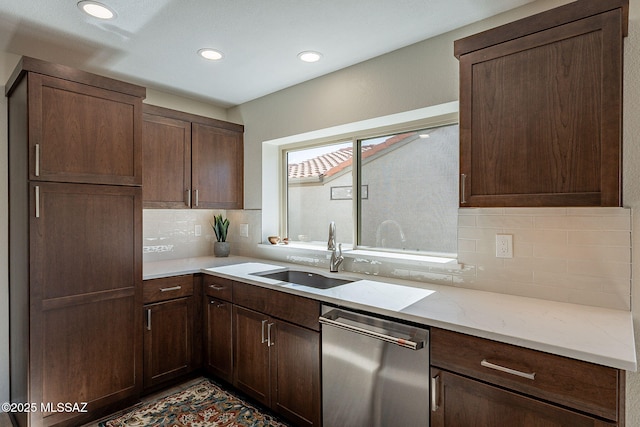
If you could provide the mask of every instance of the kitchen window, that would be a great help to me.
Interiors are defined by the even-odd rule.
[[[418,128],[404,128],[392,133],[381,133],[375,130],[354,134],[347,138],[321,143],[298,144],[292,148],[283,148],[285,193],[284,226],[290,242],[326,248],[329,221],[337,224],[337,240],[346,247],[375,251],[436,255],[450,257],[455,255],[457,248],[458,171],[458,123],[447,123],[432,127]]]
[[[455,266],[457,250],[458,174],[458,101],[442,104],[264,141],[262,145],[262,241],[268,243],[268,236],[289,237],[287,259],[314,260],[308,250],[326,252],[330,220],[337,224],[337,242],[342,243],[345,256],[369,260],[395,259],[413,263]]]

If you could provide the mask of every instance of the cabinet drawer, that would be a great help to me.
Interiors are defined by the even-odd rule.
[[[207,275],[203,275],[203,283],[205,294],[212,297],[226,301],[231,302],[232,298],[233,281],[228,279]]]
[[[180,297],[190,296],[193,295],[193,275],[183,275],[157,279],[145,280],[143,284],[143,300],[144,304],[168,300]]]
[[[240,305],[295,324],[314,330],[319,331],[319,324],[320,306],[319,302],[306,298],[239,282],[235,282],[233,288],[233,300],[234,304]]]
[[[618,405],[624,394],[624,373],[619,370],[533,350],[439,329],[431,328],[431,364],[435,366],[527,394],[612,420],[618,420]],[[500,371],[500,367],[509,368],[512,372]],[[518,373],[526,374],[521,377]]]

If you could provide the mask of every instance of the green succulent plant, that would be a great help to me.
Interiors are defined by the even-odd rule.
[[[225,218],[223,220],[222,214],[218,214],[220,215],[214,216],[214,221],[211,225],[216,236],[218,242],[224,242],[226,241],[228,229],[230,224],[229,220]]]

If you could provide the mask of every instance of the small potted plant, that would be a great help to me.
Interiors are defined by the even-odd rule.
[[[228,242],[226,242],[227,234],[230,223],[228,219],[222,217],[222,214],[218,214],[220,215],[214,216],[214,221],[211,225],[215,234],[217,240],[214,244],[214,255],[217,257],[227,257],[230,252],[230,246]]]

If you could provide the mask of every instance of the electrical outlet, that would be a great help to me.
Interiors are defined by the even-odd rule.
[[[510,234],[496,234],[496,257],[501,258],[513,258],[513,236]]]
[[[202,233],[202,230],[201,225],[197,224],[196,223],[194,231],[195,233],[195,237],[200,237]]]
[[[248,238],[249,236],[249,225],[245,223],[241,223],[240,226],[240,237],[243,237]]]

